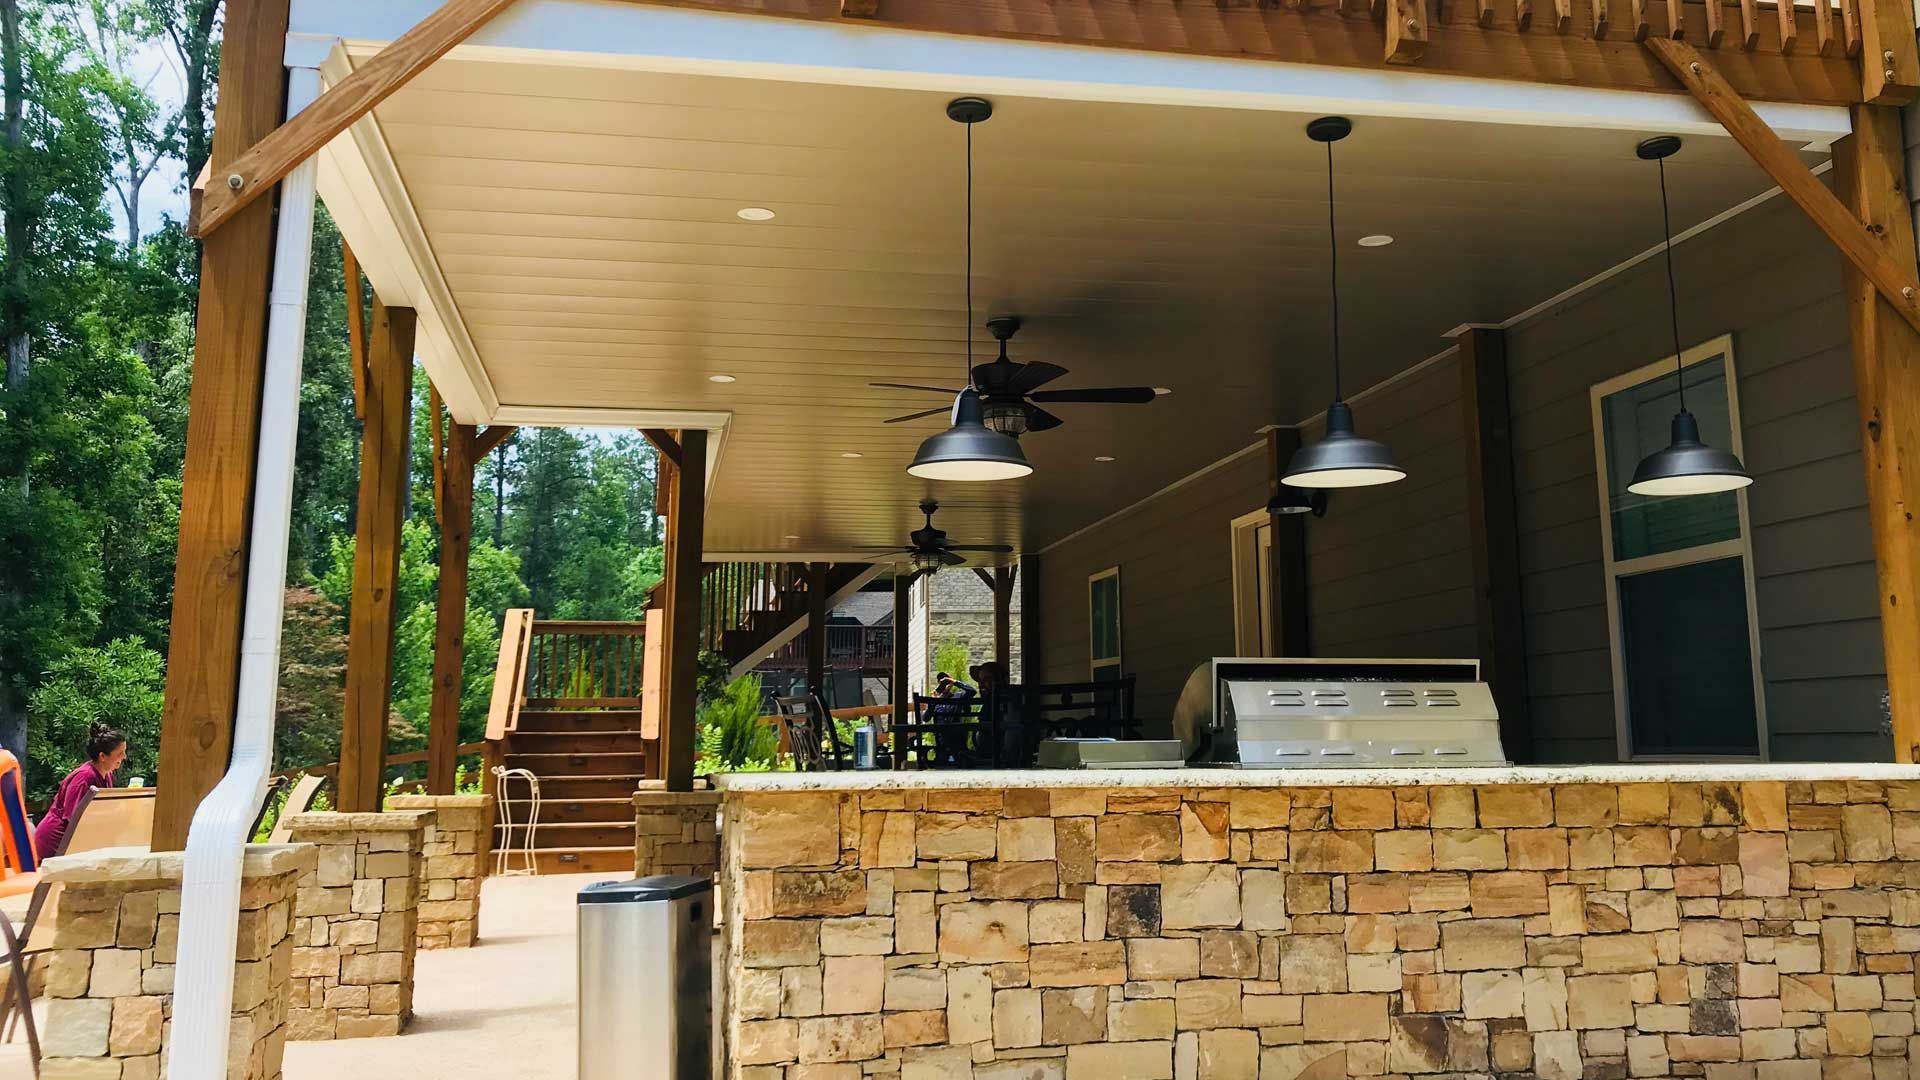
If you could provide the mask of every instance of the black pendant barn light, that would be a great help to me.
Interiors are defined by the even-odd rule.
[[[1327,511],[1328,497],[1326,489],[1307,490],[1282,483],[1278,494],[1269,499],[1266,509],[1270,515],[1291,515],[1312,513],[1315,517],[1324,517]]]
[[[1307,125],[1308,137],[1327,146],[1329,233],[1331,250],[1332,344],[1334,399],[1328,410],[1325,435],[1319,441],[1294,453],[1283,482],[1291,487],[1320,489],[1372,486],[1401,480],[1406,476],[1385,444],[1356,435],[1351,408],[1341,395],[1337,258],[1338,242],[1334,227],[1334,182],[1332,144],[1351,133],[1352,123],[1345,117],[1323,117]]]
[[[983,401],[972,385],[973,306],[971,285],[973,200],[972,127],[993,115],[990,102],[976,97],[958,97],[947,104],[947,117],[966,126],[966,254],[967,338],[963,388],[955,397],[949,429],[924,440],[907,472],[922,479],[973,482],[1013,479],[1033,473],[1016,438],[985,426]]]
[[[1676,496],[1709,494],[1742,489],[1753,482],[1737,455],[1702,443],[1697,420],[1686,408],[1682,351],[1677,312],[1677,293],[1673,263],[1671,224],[1663,161],[1680,149],[1681,141],[1674,136],[1658,136],[1639,143],[1635,151],[1640,159],[1653,161],[1658,165],[1663,216],[1663,233],[1679,402],[1679,408],[1672,422],[1669,446],[1641,460],[1628,487],[1629,492],[1650,496]]]

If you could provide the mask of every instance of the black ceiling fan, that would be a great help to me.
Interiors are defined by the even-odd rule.
[[[1042,390],[1038,388],[1067,373],[1067,369],[1047,362],[1016,363],[1007,357],[1007,343],[1023,324],[1017,315],[1000,315],[989,318],[986,326],[1001,345],[997,359],[972,368],[973,387],[982,399],[986,427],[1012,436],[1059,427],[1064,422],[1038,404],[1147,404],[1158,396],[1153,387],[1112,387],[1069,390]],[[874,382],[872,387],[958,395],[961,390],[912,384]],[[889,419],[887,423],[903,423],[947,412],[951,406],[943,406]]]
[[[936,500],[926,499],[918,507],[927,518],[924,526],[909,533],[910,544],[903,547],[886,547],[861,549],[875,553],[868,557],[875,561],[905,556],[917,576],[932,573],[945,566],[963,565],[967,560],[959,552],[1010,554],[1014,549],[1008,545],[959,545],[949,542],[946,531],[934,527],[931,518],[940,507]]]

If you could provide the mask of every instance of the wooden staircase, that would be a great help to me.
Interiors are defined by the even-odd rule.
[[[634,867],[634,812],[630,797],[641,781],[658,776],[656,707],[647,691],[657,676],[658,647],[648,648],[649,626],[663,626],[661,617],[638,623],[537,620],[530,609],[513,609],[506,614],[487,735],[487,790],[498,798],[493,766],[527,770],[539,778],[542,805],[533,840],[539,873],[620,872]],[[825,580],[829,609],[884,569],[870,564],[836,564],[815,575],[804,564],[722,563],[707,566],[702,595],[702,648],[725,655],[736,677],[795,638],[806,626],[811,582]],[[516,781],[512,794],[523,797],[525,788]]]

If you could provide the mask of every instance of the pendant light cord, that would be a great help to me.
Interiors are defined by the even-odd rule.
[[[966,323],[965,332],[966,366],[962,383],[963,390],[971,387],[973,302],[972,297],[973,229],[973,166],[972,137],[973,121],[969,120],[965,125],[966,135],[966,239],[965,243],[966,257]]]
[[[1324,143],[1327,153],[1329,238],[1330,242],[1330,267],[1334,401],[1343,401],[1341,386],[1340,345],[1340,327],[1337,272],[1338,264],[1337,252],[1338,248],[1335,224],[1335,198],[1332,141]]]
[[[1672,234],[1667,186],[1664,168],[1664,157],[1655,161],[1658,167],[1663,217],[1663,232],[1665,257],[1669,294],[1671,323],[1676,359],[1676,381],[1678,388],[1679,412],[1686,413],[1684,379],[1684,369],[1677,313],[1677,288],[1675,281]]]

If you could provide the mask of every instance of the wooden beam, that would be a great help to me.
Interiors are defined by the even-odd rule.
[[[1359,17],[1369,6],[1362,0],[1345,17],[1331,4],[1300,12],[1244,7],[1227,10],[1192,0],[997,0],[959,4],[951,0],[886,0],[878,17],[865,24],[894,29],[1063,44],[1379,70],[1389,66],[1378,21]],[[1657,61],[1622,33],[1598,40],[1518,32],[1512,21],[1512,8],[1503,1],[1492,4],[1493,26],[1480,27],[1481,4],[1456,3],[1433,13],[1428,43],[1419,63],[1424,71],[1531,83],[1667,93],[1677,90]],[[1856,64],[1802,50],[1787,58],[1770,51],[1725,57],[1724,72],[1732,85],[1750,99],[1818,104],[1849,104],[1861,98],[1860,72]],[[837,22],[837,8],[810,0],[664,0],[678,8]],[[1683,22],[1688,38],[1705,35],[1705,16],[1700,4],[1687,4]]]
[[[1020,555],[1018,585],[1021,591],[1021,670],[1016,675],[1023,683],[1036,684],[1044,681],[1044,603],[1041,593],[1042,577],[1044,570],[1041,557],[1033,552]]]
[[[656,429],[642,429],[642,434],[666,460],[677,466],[681,462],[682,453],[681,448],[670,432]]]
[[[182,850],[194,810],[227,769],[236,704],[242,618],[256,460],[274,231],[273,206],[262,200],[203,245],[172,606],[153,839],[154,851]],[[210,162],[226,163],[281,122],[285,95],[284,55],[289,0],[258,0],[234,6],[227,14]]]
[[[1724,41],[1724,12],[1721,0],[1707,0],[1702,6],[1706,17],[1706,28],[1705,43],[1709,48],[1718,49]],[[1790,11],[1787,17],[1791,22],[1792,16]]]
[[[474,438],[473,456],[476,463],[486,457],[517,432],[517,426],[494,424],[478,431]]]
[[[1428,8],[1427,0],[1386,0],[1385,29],[1385,60],[1392,64],[1410,64],[1418,61],[1424,56],[1429,39]]]
[[[1607,36],[1610,26],[1610,16],[1608,0],[1590,0],[1592,27],[1592,35],[1595,40],[1604,40]]]
[[[1654,38],[1645,43],[1791,199],[1800,206],[1850,263],[1860,270],[1910,325],[1920,330],[1920,278],[1916,277],[1911,250],[1898,258],[1853,215],[1705,60],[1689,44]]]
[[[1920,43],[1916,42],[1913,0],[1859,0],[1860,14],[1862,96],[1868,103],[1898,105],[1911,104],[1920,94]]]
[[[843,18],[872,18],[878,14],[878,0],[840,0],[840,13]]]
[[[428,416],[430,424],[430,458],[432,470],[431,488],[434,520],[438,524],[442,523],[442,511],[444,499],[446,443],[441,400],[436,386],[429,382],[428,393]]]
[[[1894,758],[1902,763],[1920,761],[1920,332],[1902,318],[1856,267],[1843,262],[1843,285],[1862,432],[1861,440],[1877,569],[1884,661],[1892,715]],[[1913,263],[1915,239],[1906,179],[1899,111],[1877,105],[1853,109],[1853,134],[1834,145],[1834,189],[1888,256]]]
[[[367,343],[365,325],[365,299],[360,268],[352,249],[342,238],[343,275],[346,291],[346,310],[354,404],[355,420],[364,420]]]
[[[448,0],[437,10],[333,86],[300,113],[254,143],[244,153],[215,170],[202,204],[199,235],[211,235],[233,216],[437,60],[512,4],[514,0]]]
[[[1501,739],[1507,756],[1518,762],[1533,759],[1520,576],[1519,534],[1510,417],[1505,333],[1499,329],[1469,328],[1458,340],[1467,470],[1467,506],[1474,585],[1476,643],[1484,680],[1489,684],[1499,713]]]
[[[1273,656],[1302,657],[1311,655],[1307,593],[1307,556],[1304,514],[1269,514],[1270,548],[1267,640],[1271,642]],[[1293,428],[1273,428],[1267,433],[1268,489],[1269,503],[1280,494],[1285,467],[1302,443],[1299,431]]]
[[[665,721],[661,734],[662,775],[670,792],[692,790],[702,589],[704,573],[703,550],[707,431],[689,428],[680,434],[681,464],[674,471],[672,502],[667,526],[674,543],[665,569],[670,583],[667,603],[668,643]]]
[[[1779,51],[1783,56],[1792,54],[1797,47],[1798,33],[1797,4],[1792,0],[1777,0],[1777,15],[1780,37]],[[1816,3],[1824,3],[1826,0],[1816,0]],[[1908,36],[1912,37],[1911,30]]]
[[[1755,50],[1760,40],[1757,0],[1740,0],[1739,8],[1741,17],[1741,48],[1745,51],[1751,52]]]
[[[827,703],[826,684],[827,624],[830,613],[827,606],[828,582],[828,563],[815,562],[807,565],[806,574],[808,612],[806,653],[808,693],[819,696],[820,702]]]
[[[893,579],[893,652],[889,691],[894,725],[902,724],[908,721],[910,674],[911,586],[913,578],[910,574],[895,572]]]
[[[410,490],[409,436],[416,314],[411,308],[389,308],[375,300],[370,337],[367,415],[363,431],[352,590],[348,619],[349,641],[336,808],[344,812],[371,812],[380,810],[387,724],[390,709],[401,536]]]
[[[474,472],[478,457],[476,432],[470,425],[451,424],[441,485],[442,495],[435,628],[427,755],[427,793],[439,795],[455,793],[461,705],[464,688],[464,633],[466,625],[470,551],[474,504]]]

